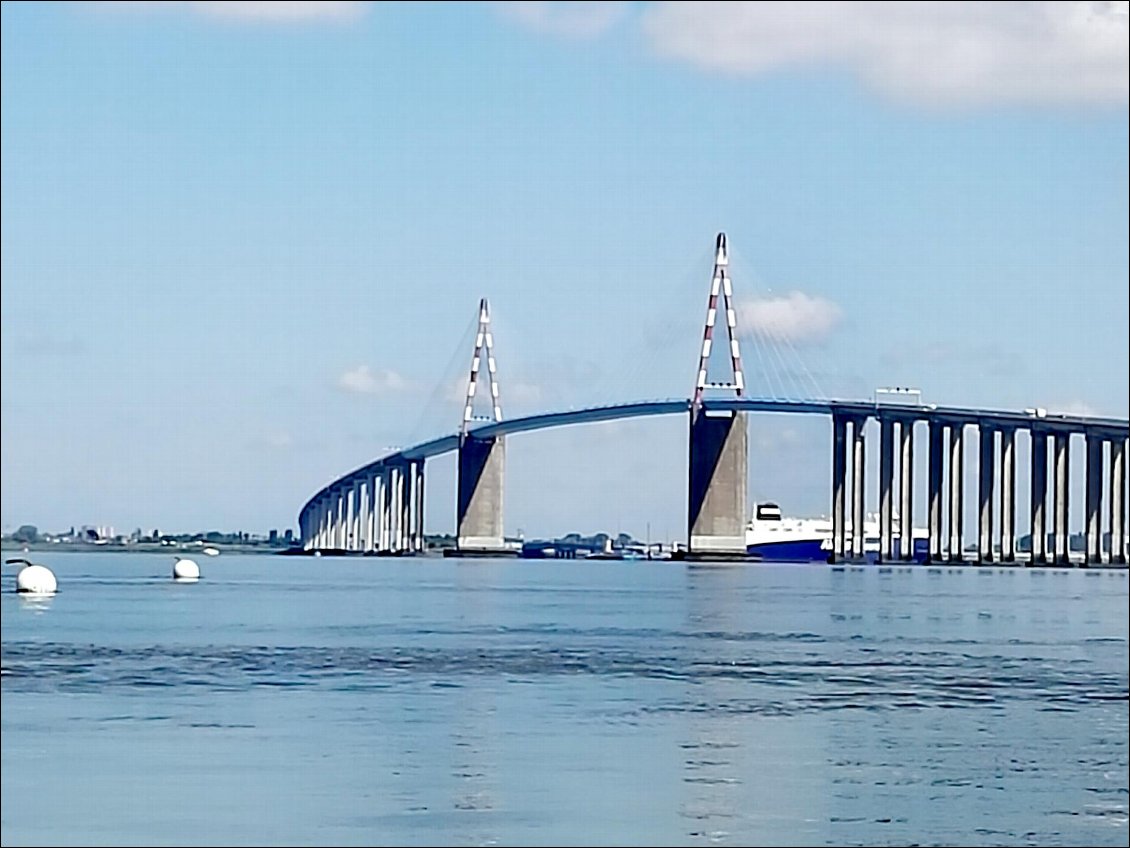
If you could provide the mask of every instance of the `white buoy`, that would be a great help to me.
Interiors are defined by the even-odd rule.
[[[173,569],[173,576],[175,580],[188,582],[200,579],[200,570],[198,564],[192,559],[177,557]]]
[[[6,559],[7,564],[18,564],[23,566],[17,575],[17,592],[30,595],[51,595],[57,591],[57,581],[53,572],[47,567],[22,558]]]

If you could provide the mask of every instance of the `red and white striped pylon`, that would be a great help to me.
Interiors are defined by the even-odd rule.
[[[694,410],[698,411],[703,402],[704,391],[708,388],[732,389],[739,398],[744,393],[744,380],[736,328],[736,314],[733,307],[731,281],[727,271],[728,265],[728,253],[726,233],[719,233],[716,242],[716,252],[712,282],[704,330],[702,347],[693,404]],[[713,341],[712,337],[717,314],[719,292],[723,296],[733,372],[733,382],[708,382],[707,369]]]
[[[493,338],[490,328],[489,303],[485,297],[479,301],[479,322],[474,353],[471,365],[462,424],[460,433],[465,434],[472,419],[473,405],[477,387],[477,380],[484,351],[487,364],[487,374],[490,384],[493,420],[498,423],[502,420],[495,360],[493,353]]]

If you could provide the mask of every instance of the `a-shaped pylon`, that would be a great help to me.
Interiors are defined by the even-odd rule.
[[[731,281],[728,271],[728,257],[727,238],[725,233],[718,233],[716,241],[716,251],[713,275],[704,330],[702,347],[693,403],[696,411],[702,406],[705,389],[732,389],[739,398],[744,392],[744,383],[739,344],[736,329],[736,314],[733,306]],[[730,382],[713,382],[708,380],[708,368],[713,342],[713,333],[718,311],[719,293],[723,297],[733,376]]]
[[[479,307],[479,323],[469,377],[463,417],[461,427],[461,433],[466,433],[472,420],[501,422],[502,418],[496,369],[496,363],[493,352],[493,338],[490,328],[490,316],[488,299],[482,298]],[[490,383],[491,417],[474,415],[474,403],[478,385],[478,379],[484,354],[487,366],[486,380]]]

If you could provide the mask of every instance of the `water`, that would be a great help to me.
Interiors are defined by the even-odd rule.
[[[1127,845],[1128,836],[1128,583],[1126,571],[790,566],[698,566],[652,562],[318,559],[257,556],[199,557],[204,577],[197,585],[174,584],[168,555],[38,554],[59,576],[60,594],[45,602],[15,595],[13,569],[5,572],[2,604],[2,840],[4,845],[392,844],[397,845]]]

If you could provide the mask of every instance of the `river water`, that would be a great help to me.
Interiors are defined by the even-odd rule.
[[[0,841],[5,845],[1128,845],[1128,583],[1126,570],[764,565],[695,566],[683,563],[199,556],[204,579],[188,586],[170,580],[173,557],[141,554],[33,554],[57,573],[61,591],[45,602],[17,596],[11,567],[3,575]]]

